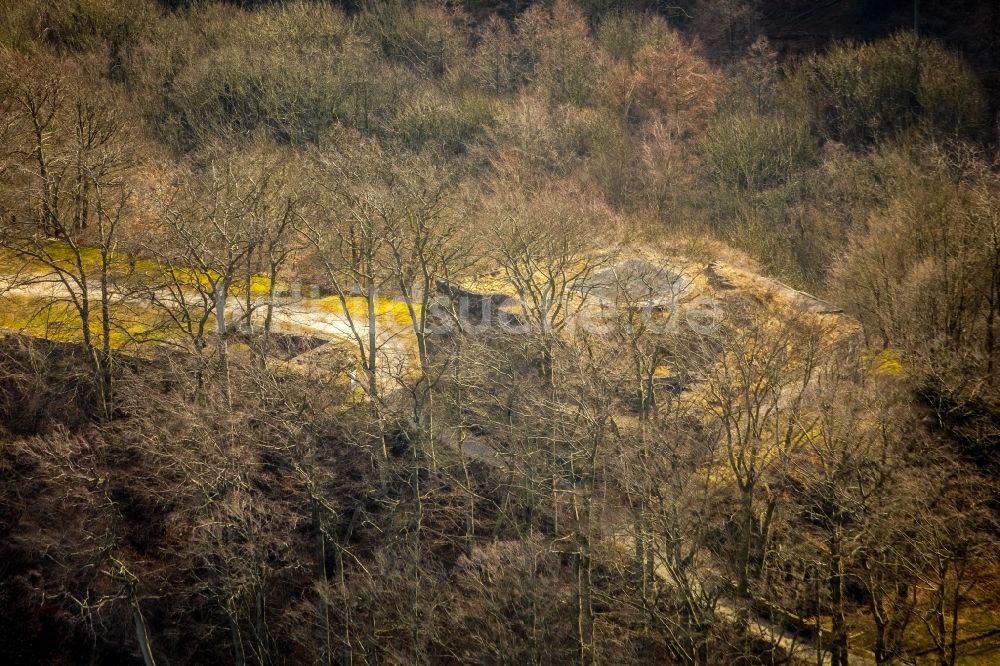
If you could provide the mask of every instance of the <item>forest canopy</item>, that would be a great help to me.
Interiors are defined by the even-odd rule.
[[[549,2],[102,0],[0,1],[0,547],[0,652],[22,663],[685,663],[856,663],[989,663],[1000,654],[1000,563],[996,559],[1000,424],[1000,185],[997,62],[1000,13],[988,3],[900,3],[721,0],[556,0]]]

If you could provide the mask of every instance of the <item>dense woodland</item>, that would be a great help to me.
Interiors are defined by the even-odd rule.
[[[1000,11],[989,3],[901,3],[890,17],[860,2],[808,3],[731,0],[430,3],[0,0],[0,329],[0,653],[7,664],[771,663],[996,663],[1000,605],[997,515],[1000,426],[1000,175],[997,150]],[[623,289],[600,330],[572,325],[603,266],[643,252],[672,257],[698,283],[723,295],[712,330],[644,318]],[[350,330],[313,364],[291,362],[307,339],[278,325],[273,302],[304,291],[339,305]],[[770,277],[843,308],[843,316],[817,316],[711,272],[715,261]],[[486,277],[502,281],[519,300],[517,331],[484,325],[458,301]],[[394,316],[400,336],[379,335],[380,317]]]

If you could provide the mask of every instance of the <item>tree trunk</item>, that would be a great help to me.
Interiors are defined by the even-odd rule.
[[[228,357],[228,347],[226,323],[226,307],[230,283],[228,278],[221,281],[216,287],[215,300],[215,306],[217,341],[220,370],[222,374],[226,403],[231,409],[232,403],[232,394],[230,380]]]
[[[147,628],[137,599],[131,594],[131,603],[135,634],[138,642],[145,666],[155,666],[155,661],[150,640],[149,640]]]
[[[829,585],[831,597],[831,614],[832,628],[831,661],[832,666],[848,666],[848,640],[844,607],[844,576],[839,527],[835,526],[829,538],[828,543],[830,557],[829,564]]]

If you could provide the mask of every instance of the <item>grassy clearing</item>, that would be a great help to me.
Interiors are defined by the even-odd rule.
[[[196,289],[208,290],[222,278],[221,274],[212,270],[203,271],[195,268],[168,266],[150,259],[135,259],[124,253],[112,252],[109,256],[108,269],[114,277],[133,277],[143,279],[152,284],[168,283]],[[39,253],[45,257],[46,261],[9,250],[0,250],[0,274],[44,275],[52,273],[56,268],[74,273],[78,273],[77,254],[67,241],[49,240],[40,246]],[[103,259],[100,249],[88,247],[77,247],[84,274],[94,277],[100,275]],[[253,296],[263,297],[270,294],[272,281],[269,277],[254,274],[250,279],[250,291]],[[229,288],[232,295],[241,295],[245,293],[245,280]],[[287,289],[287,285],[279,282],[276,286],[277,291]]]
[[[59,342],[81,342],[84,337],[83,325],[79,313],[72,303],[66,300],[19,295],[0,296],[0,328],[36,338]],[[179,335],[180,331],[173,329],[168,317],[152,308],[121,304],[114,306],[113,326],[109,338],[113,348],[120,349],[129,345],[147,342],[160,342]],[[89,330],[96,344],[103,334],[99,316],[95,313],[90,317]]]
[[[69,297],[58,283],[48,280],[46,285],[26,285],[12,292],[0,293],[0,328],[43,339],[66,342],[79,342],[84,338],[80,318]],[[119,348],[135,343],[166,340],[183,336],[183,332],[166,312],[136,297],[112,303],[113,330],[110,336],[112,347]],[[122,254],[112,255],[111,267],[120,284],[129,285],[130,281],[156,289],[156,285],[170,285],[173,290],[210,292],[221,277],[217,273],[184,267],[167,267],[150,260],[131,261]],[[411,333],[413,320],[406,302],[382,297],[377,300],[375,310],[377,327],[380,335],[397,339],[393,346],[412,356],[416,354],[416,345]],[[51,277],[54,269],[44,262],[7,251],[0,255],[0,275],[18,276],[19,280]],[[256,275],[230,288],[230,298],[245,299],[248,283],[251,297],[258,302],[272,292],[272,281],[264,276]],[[45,256],[61,269],[76,273],[76,254],[66,242],[52,241],[45,246]],[[306,298],[300,304],[320,313],[345,316],[345,306],[337,296]],[[347,298],[346,310],[361,327],[367,323],[367,301],[362,297]],[[99,250],[84,247],[80,254],[84,270],[96,276],[100,271],[102,260]],[[99,313],[95,308],[90,326],[91,333],[98,342],[101,338]],[[289,289],[286,283],[273,284],[275,293],[280,294]],[[275,325],[280,332],[283,324],[279,321]],[[414,311],[419,312],[419,305],[414,305]]]
[[[898,351],[891,349],[886,349],[879,352],[866,354],[864,359],[870,370],[873,375],[877,375],[895,378],[901,378],[906,377],[907,372]]]
[[[375,315],[378,323],[391,323],[398,327],[410,327],[413,323],[409,308],[404,301],[381,297],[377,297],[375,305]],[[359,296],[345,298],[347,310],[353,320],[359,323],[364,323],[368,316],[368,302],[366,298]],[[344,305],[339,296],[328,296],[317,299],[307,299],[306,302],[317,306],[325,312],[345,317],[345,310]],[[419,304],[413,304],[414,312],[419,317],[420,309]]]
[[[53,271],[53,265],[61,270],[77,272],[77,252],[84,272],[89,275],[99,275],[103,261],[100,249],[89,247],[78,247],[76,252],[65,240],[48,240],[39,246],[36,253],[45,259],[22,254],[9,250],[0,250],[0,272],[9,273],[19,272],[42,275]],[[163,272],[164,268],[156,262],[148,259],[133,260],[126,254],[119,252],[111,252],[109,256],[109,269],[112,274],[118,276],[133,274],[151,275]]]

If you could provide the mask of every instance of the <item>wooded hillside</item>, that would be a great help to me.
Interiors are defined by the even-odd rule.
[[[246,664],[378,663],[989,664],[1000,658],[1000,569],[997,526],[1000,425],[1000,174],[998,170],[997,9],[989,3],[756,2],[749,0],[490,2],[218,2],[210,0],[0,0],[0,651],[11,663]]]

